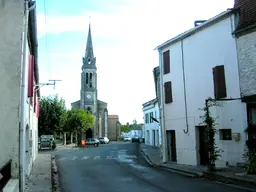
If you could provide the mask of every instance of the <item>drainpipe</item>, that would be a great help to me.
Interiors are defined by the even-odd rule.
[[[21,81],[20,88],[20,108],[19,113],[20,116],[19,131],[19,176],[20,174],[19,185],[20,191],[23,192],[25,191],[25,172],[24,168],[25,164],[25,131],[26,127],[25,116],[25,107],[27,96],[27,90],[25,89],[26,81],[26,77],[27,65],[26,60],[27,54],[26,56],[27,50],[26,51],[27,45],[27,35],[28,23],[29,11],[33,10],[35,7],[35,5],[30,8],[28,8],[28,0],[25,0],[24,4],[25,10],[25,15],[23,21],[23,28],[22,45],[21,66],[21,78],[20,83]]]
[[[164,112],[164,108],[163,91],[163,86],[164,88],[163,79],[163,75],[162,58],[162,54],[159,50],[159,56],[160,72],[160,92],[161,90],[160,99],[160,103],[161,101],[160,108],[161,113],[160,118],[160,122],[162,134],[162,142],[163,162],[164,164],[167,160],[166,155],[166,135],[165,124],[164,119],[165,121]]]
[[[186,129],[183,129],[183,131],[186,135],[189,131],[188,118],[187,104],[186,89],[185,75],[184,64],[184,55],[183,42],[183,38],[181,41],[181,46],[182,66],[183,76],[183,80],[184,96],[185,112],[186,125]]]

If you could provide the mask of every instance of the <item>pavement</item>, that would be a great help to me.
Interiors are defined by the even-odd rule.
[[[170,162],[168,163],[162,163],[160,151],[161,150],[157,147],[146,145],[144,143],[140,143],[139,145],[139,149],[141,153],[145,159],[148,163],[150,165],[153,167],[160,167],[163,169],[192,178],[206,178],[215,181],[224,183],[233,187],[244,189],[251,191],[256,191],[256,176],[254,175],[246,175],[241,168],[237,167],[231,167],[217,170],[217,172],[211,173],[213,172],[208,172],[206,167],[204,166],[197,166],[183,165],[175,163]]]
[[[43,153],[44,154],[39,153],[33,165],[32,172],[31,170],[31,174],[28,179],[27,177],[25,192],[52,192],[52,188],[51,169],[51,154]]]
[[[234,188],[229,186],[212,182],[208,180],[191,178],[161,169],[150,166],[145,159],[142,153],[140,153],[139,146],[135,143],[128,143],[118,142],[116,143],[106,144],[95,147],[81,149],[79,148],[58,148],[54,151],[46,151],[42,153],[50,153],[55,155],[58,168],[60,183],[60,192],[78,192],[82,191],[95,192],[164,192],[185,192],[190,191],[201,192],[205,191],[210,192],[220,191],[227,192],[243,192],[247,190]]]

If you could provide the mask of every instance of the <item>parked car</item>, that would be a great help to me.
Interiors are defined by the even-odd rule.
[[[93,146],[98,147],[100,143],[100,141],[98,139],[94,138],[90,138],[86,139],[86,145],[95,145]]]
[[[46,149],[51,149],[51,150],[56,148],[56,145],[53,135],[41,135],[39,139],[38,144],[39,150]]]
[[[132,143],[135,142],[139,142],[139,140],[140,142],[139,137],[136,136],[132,138]]]
[[[126,141],[131,141],[131,138],[129,137],[124,137],[123,140]]]
[[[100,137],[102,138],[98,138],[98,139],[100,143],[101,144],[105,144],[109,143],[109,139],[106,137]]]

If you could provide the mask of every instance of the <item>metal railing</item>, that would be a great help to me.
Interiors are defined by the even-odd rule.
[[[0,192],[4,191],[3,190],[3,189],[10,179],[11,177],[11,166],[12,160],[9,160],[4,166],[0,168]]]

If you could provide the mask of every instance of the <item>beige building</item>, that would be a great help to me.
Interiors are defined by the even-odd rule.
[[[108,136],[109,140],[115,141],[119,139],[117,138],[120,138],[121,133],[121,129],[120,128],[121,124],[119,122],[119,116],[117,115],[108,115]]]

